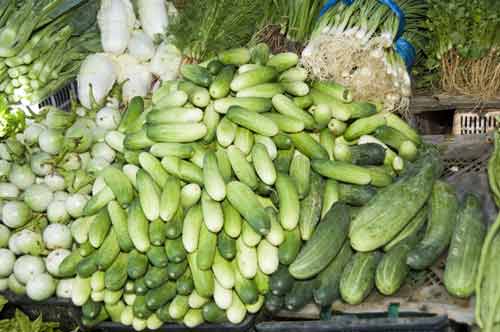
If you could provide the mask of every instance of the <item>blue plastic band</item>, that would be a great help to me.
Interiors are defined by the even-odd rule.
[[[395,42],[394,48],[396,51],[401,57],[405,63],[407,69],[410,70],[414,64],[416,57],[416,51],[413,45],[408,41],[402,37]]]
[[[339,0],[328,0],[322,8],[320,12],[319,17],[323,16],[329,9],[336,5]],[[353,0],[341,0],[344,4],[349,5],[350,5],[355,1]]]

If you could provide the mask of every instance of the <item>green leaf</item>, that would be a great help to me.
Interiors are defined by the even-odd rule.
[[[19,330],[19,332],[32,332],[31,329],[31,322],[28,316],[24,314],[24,313],[17,309],[16,310],[15,315],[15,319],[17,323]]]
[[[0,295],[0,312],[2,311],[4,307],[8,302],[8,300],[4,297]]]

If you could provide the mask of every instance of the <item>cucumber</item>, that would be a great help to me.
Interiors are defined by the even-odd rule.
[[[351,158],[351,163],[358,165],[382,165],[384,162],[386,153],[386,149],[382,146],[378,144],[374,143],[365,143],[367,144],[355,145],[349,147]]]
[[[167,270],[169,278],[169,279],[173,280],[177,280],[179,278],[184,274],[186,270],[188,265],[187,260],[177,263],[172,263],[172,262],[167,266]]]
[[[255,141],[255,145],[258,144],[263,144],[266,149],[267,154],[268,154],[270,159],[272,160],[276,159],[277,155],[277,148],[272,138],[260,135],[254,135]]]
[[[165,227],[167,240],[168,239],[172,239],[170,240],[176,239],[180,237],[182,233],[184,220],[184,215],[182,207],[179,207],[176,213],[171,221],[167,222]]]
[[[237,92],[236,97],[239,98],[243,97],[266,98],[273,98],[273,96],[283,93],[284,89],[281,84],[275,83],[266,83],[262,84],[243,89]]]
[[[223,98],[230,93],[230,84],[233,79],[235,71],[235,66],[226,66],[222,68],[213,81],[209,88],[209,92],[212,98],[217,99]]]
[[[215,280],[214,283],[214,294],[213,296],[214,300],[218,307],[224,310],[228,309],[231,306],[233,294],[232,289],[227,289],[223,287],[219,284],[217,280]]]
[[[352,141],[359,138],[364,135],[368,135],[375,131],[379,127],[386,125],[386,117],[382,114],[378,114],[367,117],[359,119],[355,121],[350,125],[349,125],[344,133],[345,140]]]
[[[179,86],[178,84],[179,89],[187,93],[189,97],[189,102],[190,102],[189,106],[193,105],[200,108],[204,108],[208,106],[210,102],[210,97],[209,92],[206,88],[192,83],[187,81],[179,81]]]
[[[108,166],[103,170],[102,175],[106,184],[112,191],[117,200],[122,206],[128,204],[132,201],[134,195],[134,191],[131,183],[123,172],[116,168],[111,166]]]
[[[140,205],[145,216],[148,221],[153,221],[159,218],[160,203],[160,199],[159,194],[156,190],[155,183],[153,179],[148,173],[141,169],[137,173],[136,177],[137,181],[137,186]]]
[[[147,123],[151,125],[167,124],[184,123],[191,123],[200,122],[203,118],[203,111],[196,107],[174,107],[176,108],[160,109],[155,109],[148,113],[147,118]]]
[[[316,227],[321,218],[321,211],[323,198],[324,184],[323,178],[316,173],[312,171],[311,178],[310,191],[304,199],[300,201],[300,207],[299,226],[301,238],[306,241],[310,239],[313,234]]]
[[[197,255],[197,266],[202,270],[207,270],[211,268],[214,262],[214,258],[217,250],[217,234],[212,232],[206,227],[205,222],[201,226],[199,241],[199,249]]]
[[[447,248],[451,240],[456,223],[458,206],[457,198],[454,189],[448,184],[437,180],[434,184],[430,200],[430,211],[427,229],[423,239],[409,254],[407,259],[407,263],[411,268],[419,270],[427,268],[435,262]]]
[[[251,54],[251,59],[252,63],[258,64],[260,65],[264,65],[268,62],[270,54],[270,50],[269,46],[265,43],[260,43],[256,45],[250,50]]]
[[[190,308],[197,309],[204,307],[202,306],[209,302],[209,299],[201,296],[198,294],[196,290],[193,290],[189,297],[188,301]]]
[[[343,102],[344,103],[352,103],[352,94],[347,88],[340,84],[336,83],[332,81],[315,81],[312,83],[312,87],[322,93],[326,94]]]
[[[204,223],[202,224],[207,227],[210,232],[217,233],[222,229],[224,221],[223,213],[222,208],[220,203],[214,200],[212,200],[206,191],[203,191],[201,199],[201,205]]]
[[[301,248],[302,244],[301,236],[299,228],[296,228],[290,231],[284,231],[284,241],[279,247],[279,259],[280,263],[284,265],[288,265],[292,264],[298,255]]]
[[[181,319],[185,316],[189,309],[188,301],[188,297],[187,296],[177,295],[172,301],[170,304],[169,309],[169,313],[172,318],[176,320],[180,320]]]
[[[251,279],[245,278],[239,270],[238,266],[234,263],[233,267],[235,278],[235,283],[234,288],[239,297],[244,304],[252,304],[257,302],[259,294],[255,282]]]
[[[96,253],[96,261],[97,267],[101,270],[107,270],[111,265],[115,259],[120,253],[120,248],[116,233],[113,229],[111,229],[103,243]]]
[[[188,255],[189,266],[191,270],[195,288],[197,293],[201,296],[207,298],[211,297],[213,295],[214,287],[214,279],[213,274],[211,270],[206,270],[204,271],[199,268],[197,264],[197,252]]]
[[[406,240],[405,243],[400,243],[384,255],[377,267],[375,277],[375,283],[378,290],[383,294],[387,296],[395,294],[400,288],[407,277],[409,272],[409,266],[405,263],[409,252],[416,243],[416,237],[414,237]]]
[[[151,244],[155,246],[161,246],[164,244],[166,237],[166,226],[164,222],[160,219],[158,219],[150,223],[149,230],[149,236]]]
[[[225,68],[223,63],[218,60],[213,60],[208,63],[207,68],[208,72],[213,75],[217,75],[223,68]]]
[[[176,289],[178,294],[183,295],[187,295],[191,294],[194,289],[194,285],[193,280],[190,269],[186,269],[186,270],[182,276],[176,280]]]
[[[167,269],[151,266],[144,277],[144,281],[147,287],[151,289],[158,287],[168,281],[168,273]]]
[[[350,218],[348,207],[345,204],[337,202],[331,209],[316,229],[311,238],[304,246],[295,260],[290,267],[290,273],[297,279],[307,279],[314,276],[324,269],[338,253],[347,237],[349,228]]]
[[[117,239],[121,250],[125,252],[131,251],[135,247],[129,235],[128,228],[127,215],[124,209],[116,201],[112,201],[108,203],[107,209],[113,229],[116,234]]]
[[[129,133],[126,135],[123,143],[126,150],[140,150],[148,148],[152,146],[156,142],[150,139],[148,134],[146,128],[144,128],[137,131]]]
[[[108,313],[110,318],[112,322],[119,323],[121,320],[121,316],[126,307],[124,302],[122,301],[118,301],[117,303],[111,304],[105,304],[105,308],[107,313]]]
[[[286,133],[298,133],[303,131],[305,126],[304,122],[294,117],[277,113],[272,113],[270,112],[261,114],[266,117],[277,125],[280,131]]]
[[[164,186],[166,182],[168,177],[168,173],[164,169],[160,161],[156,157],[149,153],[145,152],[141,152],[139,155],[139,162],[142,169],[148,173],[153,180],[160,188]],[[137,178],[136,181],[137,183]]]
[[[121,253],[108,270],[106,270],[105,277],[105,284],[107,289],[113,291],[118,291],[124,287],[128,276],[127,272],[128,262],[128,255],[125,253]]]
[[[293,82],[281,82],[282,85],[285,91],[289,94],[293,96],[297,96],[301,97],[305,96],[309,94],[310,90],[309,86],[304,82],[302,81],[297,81]],[[327,111],[331,114],[329,110]]]
[[[154,156],[161,158],[167,156],[172,156],[184,159],[188,159],[192,157],[194,153],[193,147],[189,144],[177,143],[157,143],[152,145],[149,152]]]
[[[236,209],[235,209],[227,199],[222,202],[222,206],[224,219],[224,233],[233,238],[236,238],[240,236],[242,228],[242,220],[240,215]]]
[[[225,232],[220,232],[218,235],[217,243],[217,247],[219,252],[221,256],[228,260],[232,260],[236,255],[236,240],[227,235]]]
[[[168,264],[168,258],[166,254],[165,250],[163,246],[155,246],[153,244],[147,252],[147,256],[151,264],[156,267],[166,267]]]
[[[275,246],[279,246],[284,242],[285,238],[284,231],[279,222],[277,213],[275,209],[271,207],[266,207],[266,212],[267,212],[270,219],[271,225],[270,232],[267,234],[266,239],[270,243]]]
[[[223,288],[229,289],[233,288],[234,284],[234,272],[231,265],[230,261],[226,260],[218,251],[215,255],[214,262],[212,266],[212,270],[216,279]]]
[[[308,74],[307,70],[301,67],[293,67],[282,73],[279,77],[279,81],[282,82],[298,82],[307,80]]]
[[[318,160],[312,160],[312,166],[313,170],[325,177],[336,180],[348,183],[360,185],[366,185],[372,183],[372,178],[368,169],[355,165],[345,162],[340,161]]]
[[[176,283],[169,281],[154,289],[149,290],[146,295],[145,298],[146,305],[150,311],[155,311],[159,309],[175,297],[176,293]]]
[[[130,206],[128,212],[128,228],[130,237],[135,248],[140,252],[146,253],[150,246],[149,233],[149,224],[142,210],[139,200],[135,199]]]
[[[147,148],[155,143],[189,143],[203,138],[207,133],[207,127],[202,123],[195,123],[183,124],[180,123],[176,124],[171,124],[149,125],[145,128],[148,140],[137,149]]]
[[[216,131],[221,117],[215,110],[213,104],[210,104],[205,110],[203,117],[203,122],[207,128],[207,134],[204,136],[203,141],[205,144],[209,144],[213,142],[215,140],[216,136]]]
[[[282,94],[277,93],[272,96],[272,103],[277,112],[282,114],[299,120],[304,123],[305,129],[314,129],[315,123],[313,116],[307,112],[295,105],[293,101],[289,98]]]
[[[278,134],[279,130],[278,126],[274,122],[274,121],[258,113],[244,108],[239,106],[231,106],[227,112],[226,116],[234,123],[241,126],[246,128],[258,134],[265,136],[274,136]]]
[[[318,159],[318,161],[322,161],[320,159],[328,160],[329,158],[328,152],[325,149],[320,143],[315,140],[312,136],[305,132],[297,133],[288,135],[296,149],[306,156],[311,159]]]
[[[288,150],[292,149],[293,145],[291,140],[287,135],[280,133],[272,138],[273,141],[278,149],[284,150]]]
[[[89,243],[96,249],[100,247],[104,241],[111,227],[111,222],[106,208],[102,208],[97,214],[93,220],[88,234],[89,238]]]
[[[298,225],[300,213],[300,206],[298,193],[295,184],[290,176],[281,173],[278,174],[275,186],[278,193],[279,201],[279,221],[282,227],[286,230],[290,230],[294,229]]]
[[[86,318],[91,320],[96,318],[100,312],[102,308],[102,304],[100,303],[95,302],[91,300],[88,300],[82,307],[82,315]]]
[[[84,278],[77,276],[73,281],[72,289],[71,298],[72,303],[77,306],[82,306],[90,299],[91,291],[90,278]]]
[[[67,278],[75,276],[77,272],[77,267],[80,262],[85,258],[81,256],[79,251],[78,250],[70,253],[70,255],[66,256],[59,266],[59,274],[63,277]]]
[[[176,238],[178,239],[168,239],[165,243],[165,248],[166,254],[170,262],[179,263],[186,259],[187,254],[184,248],[184,246],[181,238]]]
[[[279,255],[278,248],[274,246],[264,239],[259,244],[257,248],[258,264],[259,269],[266,275],[270,275],[278,270],[279,264]]]
[[[88,241],[84,243],[80,245],[80,246],[78,249],[79,253],[82,257],[86,257],[92,254],[96,249],[91,245],[89,241]]]
[[[187,213],[185,218],[185,222],[183,223],[182,242],[185,249],[188,253],[193,253],[198,247],[199,237],[201,226],[203,223],[203,218],[201,206],[199,204],[190,208]]]
[[[264,66],[247,72],[236,75],[230,85],[232,91],[238,92],[243,90],[249,88],[266,83],[269,83],[276,79],[279,73],[273,68]]]
[[[258,290],[261,295],[265,295],[270,292],[270,276],[264,274],[259,268],[255,277],[254,280],[256,284]]]
[[[218,126],[216,132],[217,141],[221,146],[226,147],[230,146],[233,142],[235,138],[236,134],[237,126],[226,117],[223,117]]]
[[[420,232],[427,220],[428,216],[428,208],[426,204],[425,206],[420,209],[420,210],[405,227],[401,232],[386,245],[384,247],[384,251],[386,252],[390,250],[395,246],[405,241],[409,238],[415,236]]]
[[[84,258],[78,263],[77,268],[77,273],[79,277],[84,278],[89,278],[98,270],[97,261],[97,252],[94,252],[88,256]]]
[[[175,322],[174,321],[174,319],[170,316],[169,311],[169,309],[170,303],[166,303],[166,304],[156,311],[156,313],[155,313],[160,320],[165,323]]]
[[[297,65],[299,60],[299,58],[296,53],[290,52],[283,52],[285,53],[280,53],[275,55],[271,57],[270,58],[267,63],[267,66],[275,68],[280,73],[285,71]]]
[[[299,108],[303,109],[307,109],[313,105],[313,100],[310,95],[309,93],[308,95],[300,97],[294,97],[293,100],[294,104],[298,106]]]
[[[143,112],[144,108],[144,102],[142,97],[136,96],[131,99],[128,105],[127,109],[121,119],[120,123],[117,130],[123,133],[127,133],[131,132],[131,128],[135,127],[138,119]]]
[[[266,296],[265,305],[265,310],[272,314],[278,313],[284,306],[284,297],[277,296],[273,294],[267,294]]]
[[[146,302],[146,297],[144,296],[137,296],[135,302],[134,300],[133,309],[133,313],[136,318],[145,319],[146,319],[154,313],[147,307]]]
[[[257,272],[258,268],[258,259],[257,252],[256,248],[246,246],[240,237],[236,242],[236,247],[237,251],[236,258],[235,262],[236,262],[239,270],[244,277],[250,279],[254,278]]]
[[[295,281],[293,286],[290,292],[285,295],[284,304],[287,309],[293,311],[297,311],[303,308],[306,304],[310,303],[313,299],[313,291],[315,287],[315,279],[310,280],[300,281]]]
[[[339,287],[341,275],[345,267],[351,259],[353,254],[349,241],[346,241],[339,253],[330,263],[318,276],[316,279],[316,286],[313,292],[313,295],[315,303],[322,307],[328,307],[332,305],[334,301],[340,298],[340,292]]]
[[[225,321],[226,319],[226,314],[224,310],[220,308],[213,302],[209,302],[203,306],[202,312],[203,318],[206,322],[211,323],[221,323]]]
[[[232,170],[230,161],[226,152],[222,147],[218,146],[216,151],[216,155],[218,167],[220,172],[223,177],[225,182],[229,182],[231,180],[232,176]]]
[[[89,319],[85,317],[82,317],[82,324],[86,327],[91,327],[95,326],[109,318],[109,316],[107,312],[104,307],[102,307],[98,315],[93,319]]]
[[[128,259],[128,263],[127,270],[129,278],[134,280],[138,279],[142,277],[146,274],[148,267],[148,257],[136,250],[132,250],[129,255]]]
[[[261,113],[270,111],[272,108],[272,104],[269,98],[247,97],[239,97],[241,98],[233,97],[227,97],[214,101],[214,107],[217,112],[222,114],[226,114],[230,108],[234,106],[238,106],[250,111]]]
[[[162,94],[158,97],[156,93],[153,94],[152,99],[153,104],[155,109],[165,109],[175,107],[180,107],[184,106],[187,102],[189,97],[187,93],[183,91],[177,90],[179,91],[174,91],[167,94]]]
[[[146,294],[149,289],[145,282],[145,279],[143,278],[139,278],[141,279],[137,279],[134,283],[134,291],[137,296],[143,295],[147,295]]]
[[[233,145],[235,147],[239,149],[244,154],[242,155],[248,156],[250,153],[252,149],[254,142],[254,136],[252,132],[246,128],[244,127],[238,127],[236,133],[235,139]]]
[[[249,62],[251,58],[251,54],[249,50],[245,48],[233,48],[235,49],[231,49],[224,51],[220,52],[217,57],[218,57],[218,60],[227,65],[243,65]]]
[[[368,253],[358,252],[352,258],[343,271],[340,282],[340,293],[343,300],[348,303],[353,305],[361,303],[370,293],[374,287],[375,271],[377,266],[378,256],[376,252],[372,252]]]
[[[223,201],[226,195],[226,191],[224,179],[219,169],[216,156],[214,152],[208,151],[205,155],[204,159],[203,168],[203,174],[205,189],[211,198],[216,201]]]
[[[203,314],[201,309],[189,309],[185,315],[184,314],[183,323],[187,328],[194,328],[204,323],[204,319]]]
[[[269,217],[254,193],[252,192],[251,188],[241,182],[234,181],[227,184],[227,198],[232,205],[240,214],[254,229],[255,231],[264,236],[268,234],[270,229],[270,222]]]
[[[338,185],[338,192],[339,200],[347,204],[355,206],[363,206],[369,202],[377,193],[377,191],[374,187],[368,186],[363,186],[350,184],[340,183]]]
[[[209,87],[212,82],[211,76],[207,69],[199,65],[193,64],[185,64],[181,66],[180,71],[181,75],[186,79],[192,82],[197,85],[205,87]]]
[[[466,298],[471,296],[475,290],[476,279],[482,246],[486,233],[483,213],[480,202],[477,197],[472,194],[468,194],[465,198],[464,204],[459,211],[455,228],[448,253],[444,275],[444,284],[449,293],[457,297]]]
[[[257,188],[258,182],[258,178],[254,168],[251,163],[247,161],[245,154],[238,148],[235,146],[230,146],[227,150],[227,154],[229,158],[233,171],[238,179],[243,183],[253,189]]]
[[[289,171],[290,166],[294,153],[295,150],[292,146],[292,148],[285,150],[278,150],[277,157],[274,161],[275,167],[277,171],[283,173],[287,174]]]
[[[292,160],[290,167],[289,173],[294,181],[297,188],[299,199],[304,199],[308,194],[310,189],[311,175],[311,171],[310,160],[300,152],[296,151]]]

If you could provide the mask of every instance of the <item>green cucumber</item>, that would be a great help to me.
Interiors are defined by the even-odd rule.
[[[149,290],[146,295],[145,298],[146,305],[151,311],[155,311],[159,309],[175,297],[176,293],[176,283],[168,281],[162,285],[154,289]]]
[[[226,66],[222,68],[212,82],[209,88],[209,92],[212,98],[217,99],[223,98],[230,93],[230,84],[233,79],[235,71],[235,66]]]
[[[303,308],[306,304],[310,303],[313,299],[313,291],[315,288],[315,279],[310,280],[300,281],[295,281],[293,286],[290,292],[285,295],[284,304],[287,309],[293,311],[297,311]]]
[[[168,258],[166,254],[165,250],[163,246],[156,246],[152,245],[146,254],[151,264],[156,267],[166,267],[168,264]]]
[[[302,245],[301,235],[298,227],[290,231],[284,231],[284,241],[279,247],[279,259],[280,263],[284,265],[289,265],[293,263],[298,255]]]
[[[147,287],[151,289],[158,287],[168,281],[168,273],[166,268],[160,268],[152,266],[148,270],[145,276],[144,277],[144,281]]]
[[[176,280],[179,278],[184,274],[186,270],[188,265],[187,260],[177,263],[172,263],[171,261],[167,267],[167,272],[170,280]]]
[[[106,270],[105,277],[105,284],[107,289],[114,291],[118,291],[124,287],[128,276],[127,272],[128,262],[128,255],[125,253],[121,253],[118,257],[113,263],[110,268]]]
[[[321,212],[323,197],[324,183],[323,178],[316,173],[312,171],[311,180],[310,191],[304,199],[300,201],[300,208],[299,227],[302,239],[306,241],[310,239],[313,234],[315,229],[321,218]]]
[[[149,236],[151,244],[155,246],[161,246],[164,244],[166,237],[166,226],[164,222],[160,219],[158,219],[150,223],[149,230]]]
[[[368,253],[358,252],[352,258],[343,271],[340,282],[340,293],[343,300],[348,303],[353,305],[361,303],[369,294],[375,286],[375,272],[377,267],[378,257],[377,251]]]
[[[170,262],[179,263],[185,260],[187,254],[185,249],[181,238],[176,238],[178,239],[168,239],[165,243],[165,248],[166,254]]]
[[[197,255],[197,263],[198,267],[202,270],[207,270],[211,268],[213,264],[215,255],[217,248],[217,234],[212,232],[206,227],[205,222],[201,226],[199,240],[199,249]]]
[[[134,280],[138,279],[142,277],[146,274],[148,267],[148,257],[136,250],[134,250],[129,253],[127,271],[130,278]]]
[[[222,257],[226,259],[231,260],[236,256],[236,240],[232,238],[223,231],[218,234],[217,245],[218,250]]]

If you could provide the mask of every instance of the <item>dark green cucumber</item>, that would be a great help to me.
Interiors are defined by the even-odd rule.
[[[370,253],[357,252],[343,270],[340,282],[340,293],[343,300],[348,303],[353,305],[361,303],[370,293],[374,287],[375,273],[379,256],[377,252],[368,252]]]
[[[232,238],[223,231],[222,231],[218,234],[217,239],[217,246],[218,250],[222,257],[223,257],[228,260],[232,260],[236,255],[236,240]]]
[[[316,283],[315,278],[311,280],[299,281],[300,280],[295,281],[293,286],[290,292],[285,296],[284,303],[286,310],[296,311],[300,310],[313,300],[313,291]]]
[[[109,268],[120,252],[120,247],[116,233],[112,228],[108,233],[106,238],[101,246],[97,251],[97,255],[96,260],[97,265],[100,270],[105,270]]]
[[[324,269],[338,253],[347,237],[349,228],[350,218],[348,206],[343,203],[337,201],[332,207],[318,226],[311,238],[304,246],[295,260],[290,266],[290,273],[297,279],[307,279],[314,276]]]
[[[168,239],[165,243],[165,248],[166,254],[170,262],[179,263],[185,260],[186,258],[187,253],[186,252],[181,238],[178,238],[174,240]]]
[[[167,222],[165,226],[166,238],[169,239],[176,239],[180,237],[182,233],[184,216],[183,210],[180,206],[179,208],[171,221]]]
[[[79,252],[82,257],[86,257],[92,254],[96,249],[91,245],[89,241],[84,242],[86,243],[81,244],[79,248],[78,249]]]
[[[164,222],[160,219],[158,219],[150,223],[149,230],[149,235],[151,243],[156,246],[161,246],[164,244],[166,237],[166,226]]]
[[[82,307],[82,315],[86,318],[91,320],[96,318],[99,314],[102,308],[102,303],[91,301],[93,300],[88,300]]]
[[[168,273],[166,268],[159,268],[151,266],[148,270],[145,276],[144,277],[144,281],[148,288],[152,289],[158,287],[167,281],[168,281]]]
[[[207,227],[205,223],[202,223],[200,231],[199,241],[198,248],[199,246],[199,251],[197,255],[198,264],[199,268],[203,270],[209,270],[212,266],[217,248],[217,234],[210,231]]]
[[[174,322],[174,319],[170,316],[169,311],[169,307],[170,303],[168,303],[164,305],[159,309],[155,312],[157,316],[162,322],[166,323],[170,322]]]
[[[365,143],[367,144],[355,145],[349,147],[351,155],[351,163],[358,165],[381,165],[384,163],[386,152],[384,147],[379,144],[373,143]]]
[[[209,88],[209,92],[212,98],[219,99],[227,96],[230,92],[230,84],[234,76],[235,70],[235,66],[226,66],[222,68],[213,81]]]
[[[271,293],[277,296],[283,296],[287,294],[291,289],[293,287],[294,279],[291,275],[288,270],[288,266],[284,265],[280,265],[277,271],[270,276],[269,282],[269,286]]]
[[[193,280],[190,269],[186,269],[186,270],[182,276],[176,280],[176,283],[177,293],[181,295],[190,295],[194,289],[194,285]]]
[[[353,254],[353,252],[348,241],[346,241],[339,253],[325,269],[317,276],[315,288],[313,292],[314,301],[321,307],[328,307],[332,305],[334,301],[340,298],[340,294],[339,285],[342,272],[350,260]]]
[[[207,68],[208,72],[213,75],[217,75],[224,67],[224,64],[218,60],[213,60],[208,63]]]
[[[214,302],[209,302],[203,306],[202,311],[203,318],[206,322],[211,323],[221,323],[227,320],[226,316],[226,312],[218,307]]]
[[[134,290],[135,294],[140,295],[145,295],[149,289],[146,284],[144,278],[139,278],[141,279],[137,279],[134,283]]]
[[[322,199],[324,183],[323,178],[313,171],[311,174],[311,181],[310,190],[308,194],[300,203],[300,208],[299,225],[301,236],[303,240],[309,240],[313,233],[320,219],[321,215]]]
[[[128,254],[124,253],[120,253],[120,254],[110,267],[110,268],[106,270],[105,275],[105,284],[106,288],[112,291],[117,291],[124,287],[126,283],[128,276],[127,272],[128,260]]]
[[[277,296],[273,294],[270,293],[266,295],[265,303],[265,307],[266,311],[272,314],[274,314],[280,311],[284,306],[284,297],[280,296]]]
[[[176,283],[168,281],[162,285],[154,289],[149,290],[145,296],[146,305],[148,309],[152,311],[156,311],[175,297],[176,293]]]
[[[167,266],[167,270],[169,278],[169,279],[174,280],[176,280],[182,276],[186,270],[188,265],[187,260],[177,263],[172,263],[172,262]]]
[[[363,186],[343,183],[339,183],[338,186],[339,197],[340,201],[353,206],[363,206],[369,202],[377,193],[377,191],[374,187],[370,186]]]
[[[257,302],[259,294],[257,287],[253,279],[247,279],[242,276],[238,268],[236,263],[234,261],[233,267],[235,278],[235,283],[234,288],[236,292],[244,304],[253,304]]]
[[[427,229],[423,239],[409,254],[407,259],[407,263],[411,268],[419,270],[426,269],[436,262],[446,249],[450,243],[456,223],[458,206],[458,201],[453,186],[441,181],[436,181],[433,188],[430,200],[430,211]]]
[[[186,79],[200,86],[206,87],[208,88],[212,82],[211,76],[208,70],[200,65],[194,64],[185,64],[181,66],[180,71],[181,75]]]
[[[75,276],[77,272],[77,267],[80,262],[80,261],[84,259],[80,254],[79,250],[75,250],[77,251],[74,251],[63,260],[59,267],[59,272],[62,277],[66,277],[67,278]]]
[[[283,173],[287,173],[289,172],[295,149],[292,147],[288,149],[282,149],[278,150],[277,156],[275,160],[274,159],[274,163],[276,170],[277,171]]]
[[[144,276],[148,269],[148,257],[141,253],[136,250],[130,252],[129,256],[127,269],[129,277],[134,280],[138,279]]]
[[[406,241],[409,237],[417,236],[423,228],[427,220],[429,210],[426,204],[413,218],[397,236],[393,239],[386,245],[384,247],[384,251],[389,251],[395,246],[402,242]]]
[[[159,267],[166,267],[168,264],[169,259],[168,259],[167,255],[163,246],[151,246],[149,250],[148,250],[146,254],[148,258],[150,263],[154,266]]]
[[[95,273],[98,269],[97,262],[97,251],[94,251],[93,253],[81,260],[78,264],[77,269],[77,275],[83,278],[90,278],[94,272]]]
[[[468,194],[465,199],[464,205],[459,211],[455,228],[448,253],[444,275],[444,284],[449,293],[455,296],[465,298],[469,297],[475,292],[476,279],[481,252],[482,247],[486,233],[484,218],[480,202],[477,197],[472,194]]]
[[[280,263],[284,265],[288,265],[292,264],[298,255],[302,245],[301,235],[298,227],[293,230],[289,231],[284,230],[285,238],[283,243],[279,247],[279,259]]]

